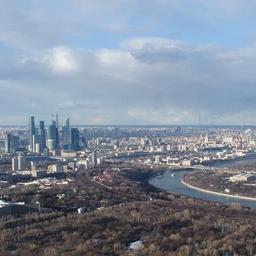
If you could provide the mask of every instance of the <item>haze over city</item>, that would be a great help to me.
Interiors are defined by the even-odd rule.
[[[1,1],[0,20],[0,79],[0,118],[3,124],[23,124],[29,114],[37,114],[41,118],[49,121],[52,112],[59,113],[61,117],[70,116],[75,124],[198,124],[199,117],[202,124],[256,124],[255,75],[254,67],[256,63],[255,42],[256,36],[254,27],[256,2],[252,0],[214,1],[207,0],[203,1],[128,0],[62,1]]]

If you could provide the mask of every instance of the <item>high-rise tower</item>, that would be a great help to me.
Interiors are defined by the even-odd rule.
[[[56,123],[54,120],[50,126],[49,124],[48,133],[48,146],[50,150],[55,150],[57,147],[57,130]]]
[[[38,132],[40,145],[40,150],[42,150],[46,148],[46,139],[45,132],[44,121],[40,121],[39,124],[39,128]]]
[[[66,149],[70,149],[71,141],[71,137],[70,122],[69,118],[67,118],[66,121],[65,125],[62,128],[62,136],[63,148]]]
[[[29,121],[29,139],[30,149],[33,153],[34,149],[33,140],[33,136],[37,135],[36,134],[35,124],[35,120],[34,116],[30,116]]]
[[[76,151],[80,149],[79,140],[79,130],[76,128],[71,128],[71,148]]]

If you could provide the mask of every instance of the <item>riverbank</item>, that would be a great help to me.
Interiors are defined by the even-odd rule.
[[[184,181],[183,177],[181,180],[181,182],[182,184],[192,189],[202,192],[215,195],[228,197],[233,198],[239,199],[246,200],[256,201],[256,198],[252,197],[250,197],[235,195],[229,194],[218,192],[213,191],[204,189],[191,185]]]

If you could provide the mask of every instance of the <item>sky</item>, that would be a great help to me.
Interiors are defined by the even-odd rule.
[[[27,124],[28,116],[35,115],[37,120],[42,119],[49,121],[52,113],[58,113],[62,122],[69,116],[73,124],[104,125],[110,124],[121,125],[167,125],[198,124],[200,118],[201,124],[214,125],[224,124],[237,125],[256,124],[256,29],[256,0],[98,0],[11,0],[0,0],[0,115],[1,125],[14,124]]]

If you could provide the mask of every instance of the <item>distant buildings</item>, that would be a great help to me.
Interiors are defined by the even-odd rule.
[[[242,174],[238,174],[230,177],[229,180],[231,182],[246,182],[250,180],[255,177],[255,174],[247,173],[240,173]]]
[[[18,136],[13,135],[9,133],[9,134],[6,135],[5,146],[5,152],[10,154],[14,154],[19,147],[20,145],[20,140]]]
[[[18,158],[16,157],[14,158],[12,158],[12,171],[17,171],[18,169]]]
[[[78,151],[80,149],[79,140],[79,130],[76,128],[71,128],[71,149],[75,151]]]
[[[58,143],[58,130],[56,126],[56,122],[53,121],[51,125],[49,125],[48,132],[48,146],[49,150],[51,150],[52,151],[57,149]]]
[[[17,157],[12,158],[12,171],[20,171],[24,169],[25,163],[25,158],[22,156],[20,155]]]
[[[183,160],[182,162],[182,166],[186,167],[190,167],[191,165],[191,160]]]
[[[17,152],[24,152],[27,150],[32,153],[48,155],[48,150],[53,151],[58,149],[71,150],[79,150],[80,146],[79,129],[75,128],[70,129],[70,122],[68,118],[65,124],[62,128],[62,137],[59,136],[60,132],[58,128],[58,115],[56,115],[56,120],[53,120],[51,124],[48,127],[48,129],[45,129],[45,124],[43,120],[38,121],[40,126],[36,127],[35,122],[35,117],[30,115],[29,119],[28,136],[27,135],[27,131],[25,135],[21,134],[22,138],[16,135],[14,135],[12,130],[8,130],[7,133],[3,132],[5,137],[3,141],[4,143],[4,152],[8,154],[14,154]],[[19,134],[19,130],[16,129],[14,132]]]
[[[35,120],[34,116],[30,116],[29,121],[29,137],[30,147],[30,151],[34,152],[34,145],[35,139],[33,139],[33,135],[34,137],[36,133],[35,124]]]
[[[38,153],[42,153],[46,147],[46,136],[44,124],[44,121],[40,121],[39,124],[39,128],[36,128],[35,124],[35,120],[34,116],[31,116],[29,120],[29,149],[31,152]]]
[[[69,118],[67,118],[65,124],[62,128],[62,135],[63,149],[70,149],[71,145],[71,135],[70,126],[70,122]]]
[[[63,168],[58,164],[51,164],[53,165],[49,165],[48,168],[48,172],[51,173],[63,172]]]
[[[45,130],[44,121],[40,121],[39,124],[39,128],[38,132],[39,138],[40,148],[40,152],[46,148],[46,135]]]
[[[95,167],[97,163],[97,155],[95,151],[94,150],[91,154],[91,160],[90,158],[91,162],[90,160],[92,167]]]
[[[61,132],[62,136],[59,136],[60,132],[58,128],[59,126],[59,119],[57,114],[56,119],[51,121],[53,122],[48,126],[48,129],[46,133],[45,125],[44,121],[39,121],[39,125],[38,129],[35,125],[35,117],[31,116],[29,119],[29,150],[34,153],[44,153],[47,147],[49,151],[53,152],[61,148],[65,150],[72,150],[76,151],[80,150],[80,136],[78,128],[70,128],[70,122],[69,118],[66,119],[65,124],[62,128]]]
[[[23,170],[25,166],[25,157],[24,157],[20,155],[18,157],[18,170]]]

